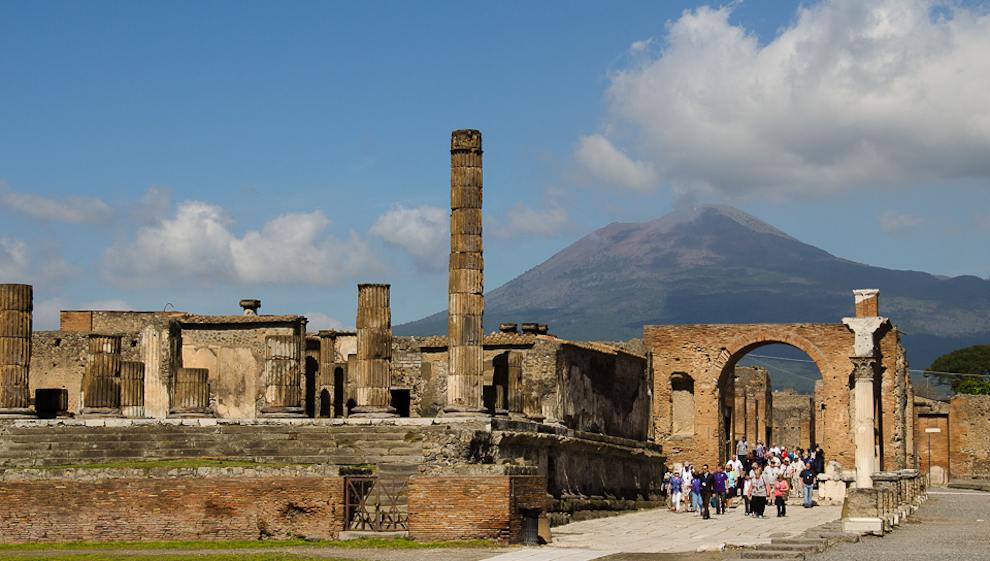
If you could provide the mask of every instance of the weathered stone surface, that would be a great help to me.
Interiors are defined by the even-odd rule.
[[[957,394],[950,400],[949,425],[950,463],[950,479],[981,478],[990,478],[990,396]]]

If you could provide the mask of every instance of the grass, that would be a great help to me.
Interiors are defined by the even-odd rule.
[[[101,550],[118,550],[122,549],[139,550],[216,549],[259,549],[302,546],[350,549],[417,549],[461,547],[466,548],[494,547],[494,542],[483,540],[417,541],[406,538],[360,538],[349,540],[308,540],[300,539],[278,540],[240,540],[218,541],[196,540],[180,541],[100,542],[74,542],[56,543],[0,544],[0,554],[5,551],[78,550],[86,549]]]
[[[255,462],[242,460],[230,460],[206,458],[186,458],[184,459],[153,459],[115,460],[111,461],[50,466],[32,466],[17,469],[154,469],[165,469],[215,467],[219,468],[234,467],[252,468],[263,467],[297,467],[304,464],[288,464]]]
[[[105,552],[99,553],[73,554],[54,556],[25,555],[9,556],[0,555],[0,561],[167,561],[355,561],[351,559],[332,558],[280,552],[250,553],[183,554],[134,554]]]

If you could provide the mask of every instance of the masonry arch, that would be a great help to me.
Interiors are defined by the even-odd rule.
[[[653,404],[654,436],[672,462],[687,461],[697,464],[718,462],[729,456],[728,444],[732,434],[732,411],[735,405],[729,403],[731,373],[738,360],[751,351],[768,344],[785,344],[801,350],[817,365],[822,379],[820,400],[827,405],[816,425],[816,438],[825,446],[826,460],[835,460],[848,467],[855,465],[855,448],[854,433],[851,427],[849,377],[854,367],[850,357],[854,356],[854,333],[843,323],[792,323],[788,324],[726,324],[652,325],[644,327],[644,343],[650,355],[654,389]],[[876,344],[881,352],[878,382],[883,388],[876,394],[884,396],[883,410],[877,412],[879,441],[883,443],[879,466],[885,469],[900,469],[908,466],[893,450],[904,444],[891,429],[895,410],[906,400],[903,383],[897,381],[896,371],[904,356],[895,329],[881,334]],[[688,374],[694,381],[694,425],[689,434],[673,432],[673,392],[671,378]]]

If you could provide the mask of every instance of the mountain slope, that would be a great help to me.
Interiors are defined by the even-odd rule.
[[[922,272],[890,270],[845,260],[795,239],[764,222],[731,207],[705,206],[642,223],[614,223],[589,234],[534,268],[486,295],[485,329],[493,330],[499,321],[536,321],[550,324],[552,333],[575,339],[623,339],[641,336],[643,324],[657,323],[834,322],[852,313],[852,288],[880,288],[882,314],[891,317],[906,334],[906,344],[913,367],[924,367],[937,355],[972,342],[990,341],[990,281],[974,277],[941,278]],[[445,311],[395,328],[397,334],[436,334],[446,332]]]

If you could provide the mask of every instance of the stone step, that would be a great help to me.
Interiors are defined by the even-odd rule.
[[[808,536],[815,537],[819,537],[831,540],[835,540],[837,542],[856,543],[860,541],[860,536],[857,534],[838,531],[819,531],[813,530],[805,533]]]
[[[741,552],[742,559],[776,559],[805,560],[805,553],[798,551],[789,551],[767,550],[760,548],[745,550]]]
[[[810,545],[819,545],[824,548],[830,546],[833,542],[826,538],[809,537],[799,536],[798,537],[784,538],[771,538],[771,544],[787,544]]]
[[[789,551],[812,552],[821,552],[825,550],[825,546],[822,544],[806,544],[784,543],[775,543],[771,543],[758,546],[758,549],[762,551]]]

